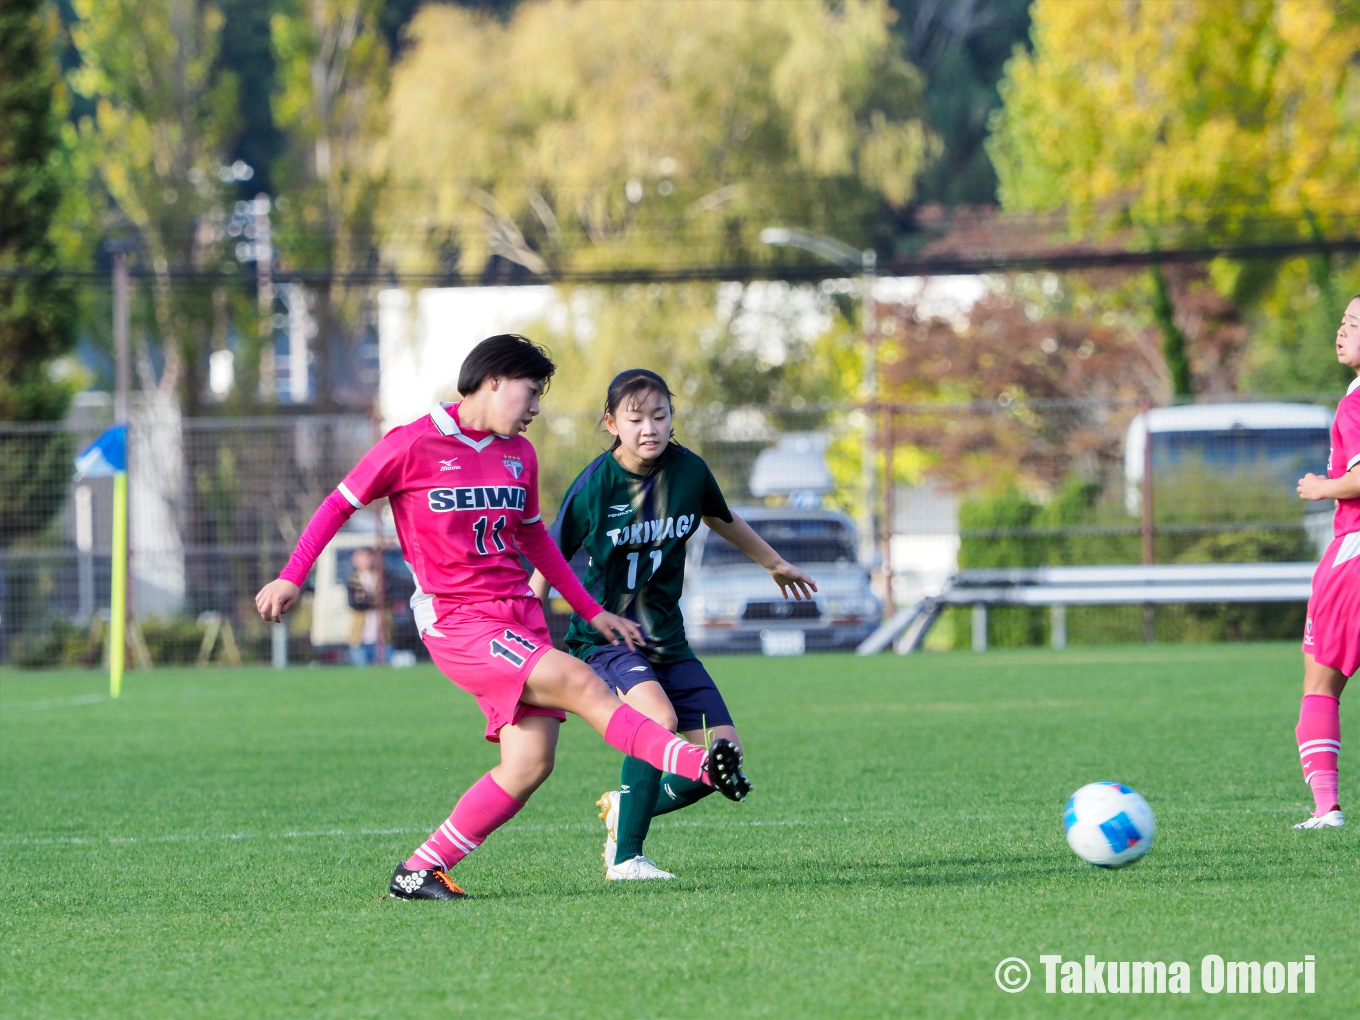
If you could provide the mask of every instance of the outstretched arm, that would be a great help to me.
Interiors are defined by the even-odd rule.
[[[726,522],[716,517],[703,517],[704,522],[709,528],[770,572],[772,578],[779,587],[784,598],[788,598],[791,590],[795,600],[811,599],[813,592],[817,591],[817,585],[809,575],[786,561],[738,515],[733,513],[731,522]]]
[[[266,621],[277,622],[296,604],[302,585],[319,555],[357,508],[338,490],[334,490],[324,500],[305,529],[279,578],[266,584],[256,596],[257,609]]]
[[[544,589],[541,594],[536,586],[533,591],[543,600],[546,596],[548,586],[555,587],[578,614],[615,645],[620,637],[630,649],[645,644],[641,630],[635,622],[604,610],[584,588],[540,521],[527,525],[521,524],[518,530],[518,540],[522,550],[536,568],[534,577],[543,577]]]

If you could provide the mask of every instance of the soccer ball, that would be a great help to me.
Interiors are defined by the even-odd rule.
[[[1155,819],[1149,806],[1142,796],[1129,787],[1117,782],[1096,782],[1080,788],[1068,799],[1063,818],[1067,841],[1077,855],[1092,865],[1107,868],[1120,868],[1141,859],[1151,847],[1155,834]]]

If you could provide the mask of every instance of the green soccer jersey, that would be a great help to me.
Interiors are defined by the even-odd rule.
[[[646,635],[648,657],[659,665],[695,658],[686,641],[679,603],[684,583],[685,543],[705,515],[730,522],[732,518],[718,484],[702,458],[672,441],[651,473],[643,477],[626,471],[609,452],[590,463],[567,490],[551,533],[567,559],[583,546],[591,558],[583,583],[604,609],[638,622]],[[573,615],[566,640],[572,655],[585,659],[607,640],[577,615]]]

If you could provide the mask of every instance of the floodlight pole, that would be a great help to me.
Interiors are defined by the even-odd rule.
[[[876,277],[876,252],[872,249],[857,249],[836,239],[798,229],[771,227],[761,231],[760,240],[768,245],[795,247],[808,251],[831,263],[860,271],[861,335],[865,345],[861,386],[863,413],[860,490],[861,502],[858,519],[859,555],[862,563],[870,564],[878,548],[874,516],[876,485],[875,415],[878,390],[877,382],[878,338],[873,290]],[[887,577],[891,576],[891,565],[886,563]],[[891,604],[891,591],[887,591],[887,602]]]

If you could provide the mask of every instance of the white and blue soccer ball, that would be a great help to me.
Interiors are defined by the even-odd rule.
[[[1141,859],[1151,847],[1156,829],[1153,812],[1143,797],[1128,786],[1115,782],[1097,782],[1082,787],[1070,797],[1065,807],[1063,819],[1068,844],[1077,855],[1092,865],[1107,868],[1120,868]]]

